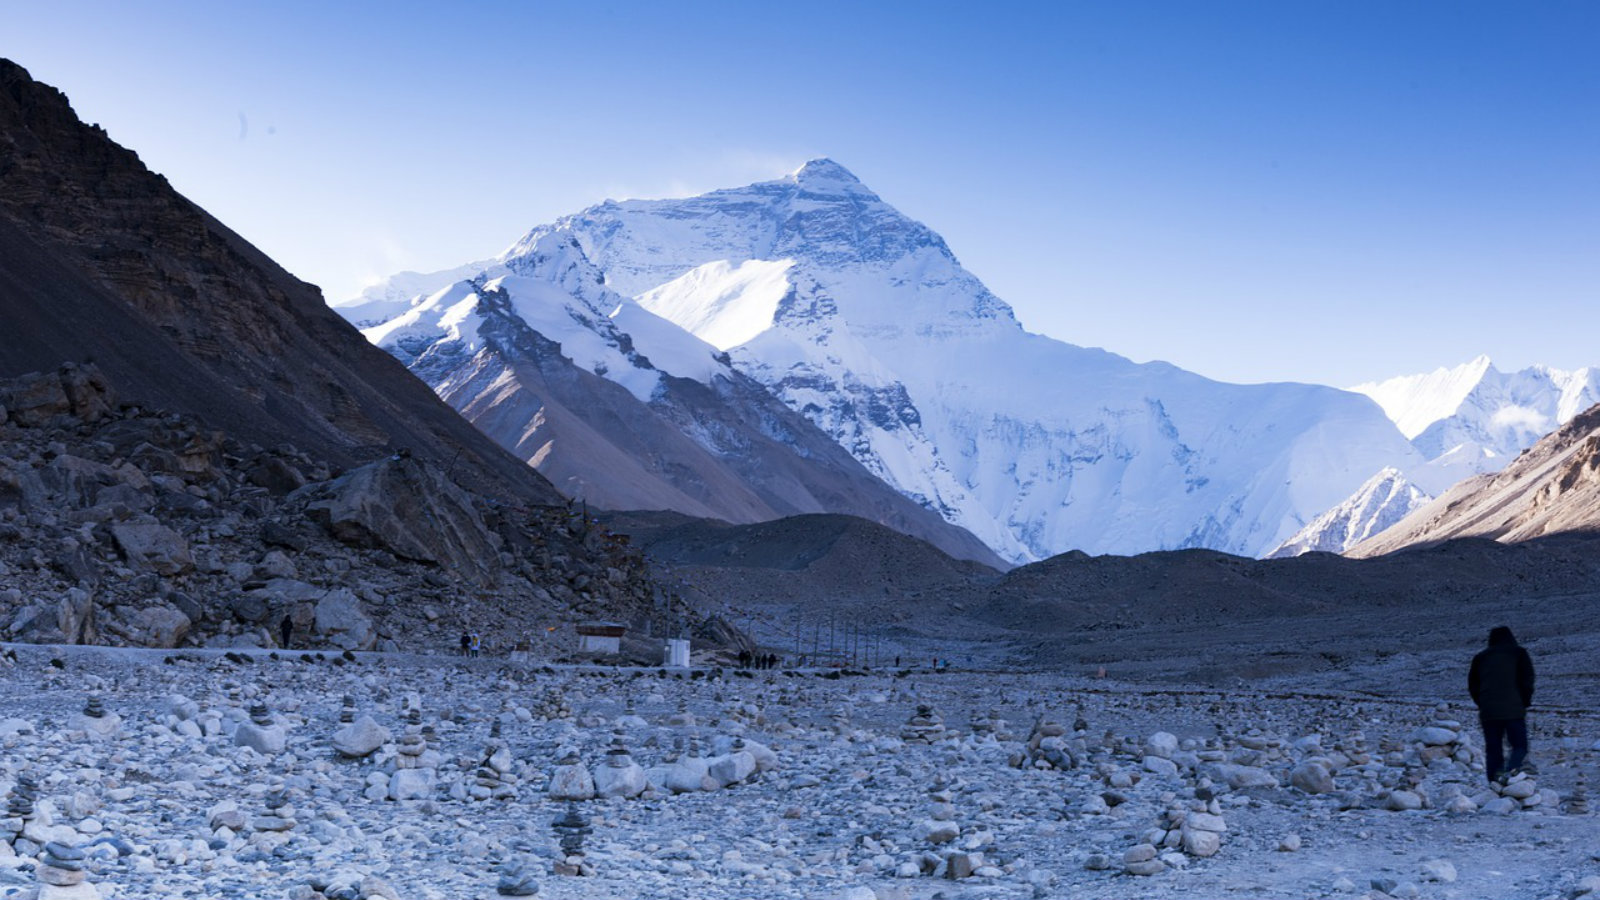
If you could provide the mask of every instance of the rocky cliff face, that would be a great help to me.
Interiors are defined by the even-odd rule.
[[[1385,532],[1350,549],[1348,556],[1367,557],[1463,537],[1488,538],[1503,542],[1516,542],[1568,533],[1600,533],[1600,405],[1583,412],[1521,454],[1503,470],[1465,480]]]
[[[336,476],[327,464],[291,447],[264,448],[210,428],[198,419],[126,404],[96,368],[73,366],[0,383],[0,594],[0,632],[6,639],[48,643],[247,647],[278,645],[281,620],[291,618],[298,648],[449,650],[463,629],[479,630],[500,651],[582,618],[602,617],[634,622],[687,612],[664,605],[640,553],[565,507],[526,507],[487,500],[457,487],[437,465],[407,454],[394,454]]]
[[[198,415],[234,435],[266,445],[287,441],[329,464],[352,465],[403,447],[439,465],[454,460],[453,477],[492,493],[533,502],[559,502],[559,495],[542,479],[485,439],[385,354],[369,346],[355,329],[327,310],[317,289],[297,279],[185,198],[101,130],[78,120],[65,97],[9,61],[0,60],[0,314],[9,332],[0,344],[0,377],[91,359],[129,396],[161,408]]]

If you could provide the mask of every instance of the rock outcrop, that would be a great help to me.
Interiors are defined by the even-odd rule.
[[[102,643],[170,648],[183,646],[278,647],[286,619],[293,647],[344,650],[452,648],[461,630],[479,631],[492,649],[509,650],[526,639],[529,621],[552,626],[591,616],[633,621],[655,609],[660,591],[641,553],[565,507],[508,507],[465,490],[444,470],[415,455],[395,454],[341,474],[288,444],[267,449],[218,432],[196,418],[125,404],[96,366],[69,366],[0,383],[0,585],[0,638],[37,643]]]

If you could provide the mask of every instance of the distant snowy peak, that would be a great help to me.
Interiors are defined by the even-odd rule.
[[[1351,389],[1371,396],[1414,445],[1430,460],[1475,458],[1475,471],[1492,471],[1506,464],[1516,455],[1600,399],[1600,369],[1592,367],[1569,372],[1537,365],[1512,373],[1500,373],[1484,355],[1462,366],[1356,386]]]
[[[1408,439],[1413,439],[1434,422],[1455,414],[1469,395],[1493,368],[1489,356],[1481,355],[1464,365],[1452,368],[1441,367],[1429,373],[1396,377],[1384,381],[1360,384],[1348,389],[1371,396]]]
[[[1391,467],[1384,469],[1367,481],[1348,499],[1319,516],[1270,554],[1267,558],[1281,558],[1297,556],[1309,552],[1341,553],[1358,543],[1391,527],[1433,499],[1427,493],[1409,482],[1399,470]]]

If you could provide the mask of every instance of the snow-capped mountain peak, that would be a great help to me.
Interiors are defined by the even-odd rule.
[[[1372,397],[1408,439],[1414,439],[1431,424],[1455,413],[1471,393],[1494,368],[1488,355],[1480,355],[1464,365],[1453,367],[1441,367],[1429,373],[1396,377],[1380,382],[1370,382],[1354,386],[1349,389]]]
[[[546,296],[531,284],[507,282],[516,313],[586,370],[626,385],[643,401],[671,387],[642,361],[674,367],[708,358],[705,343],[727,353],[715,360],[758,384],[907,498],[966,529],[1007,559],[1023,562],[1076,548],[1102,554],[1200,546],[1253,555],[1268,551],[1386,465],[1417,466],[1422,460],[1370,399],[1330,388],[1291,384],[1228,386],[1164,364],[1141,364],[1024,331],[1008,306],[963,268],[938,233],[892,208],[837,162],[819,158],[778,179],[683,199],[608,201],[530,231],[501,257],[497,268],[560,288],[545,298],[555,312],[528,305]],[[619,312],[588,335],[560,330]],[[628,334],[633,312],[649,314],[639,334]],[[664,345],[670,324],[689,333]]]
[[[1387,529],[1430,501],[1432,497],[1408,481],[1398,469],[1386,467],[1371,478],[1346,500],[1320,515],[1270,554],[1269,558],[1291,557],[1314,551],[1341,553],[1358,543]]]
[[[824,157],[809,160],[788,176],[807,194],[831,197],[851,195],[877,200],[878,196],[870,190],[850,171],[835,161]]]
[[[1480,356],[1461,366],[1361,385],[1351,389],[1372,397],[1425,457],[1437,463],[1448,463],[1452,477],[1444,484],[1424,485],[1436,493],[1465,475],[1498,470],[1530,445],[1600,400],[1600,369],[1592,367],[1568,371],[1537,365],[1506,374],[1495,368],[1487,356]]]

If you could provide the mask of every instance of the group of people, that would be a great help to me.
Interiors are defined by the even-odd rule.
[[[479,657],[482,646],[482,639],[480,634],[476,632],[463,632],[460,638],[460,655],[467,657]]]
[[[756,653],[746,649],[740,649],[738,656],[738,660],[740,668],[773,669],[778,667],[781,658],[775,653]]]

